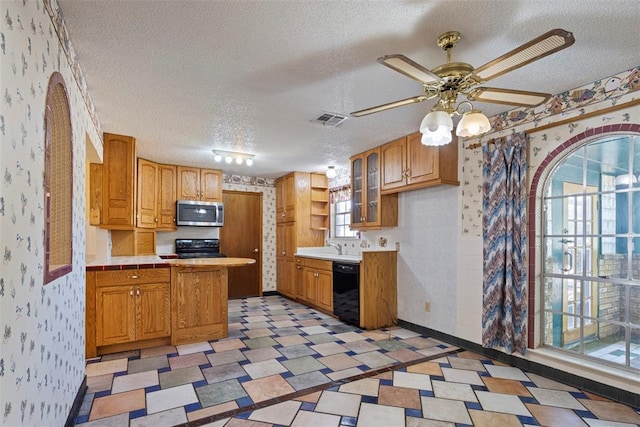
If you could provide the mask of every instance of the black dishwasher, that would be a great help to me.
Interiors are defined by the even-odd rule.
[[[333,261],[333,313],[343,322],[357,326],[359,326],[360,321],[359,296],[359,269],[360,265],[357,263],[348,263]]]

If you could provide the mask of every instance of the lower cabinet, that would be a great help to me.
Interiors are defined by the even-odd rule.
[[[169,267],[157,269],[139,269],[87,272],[87,356],[91,357],[108,352],[126,350],[129,343],[133,343],[139,348],[146,346],[139,343],[146,340],[149,346],[162,344],[171,334],[171,292]],[[108,346],[116,346],[109,349]]]
[[[172,292],[171,297],[173,302],[171,315],[172,325],[171,344],[175,345],[222,338],[228,335],[228,302],[227,268],[179,267],[171,267]]]
[[[329,312],[333,312],[333,290],[332,261],[299,257],[296,257],[296,287],[296,295],[298,299],[318,309]]]

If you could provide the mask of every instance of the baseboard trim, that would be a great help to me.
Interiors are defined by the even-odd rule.
[[[282,296],[279,292],[275,291],[263,291],[263,296]]]
[[[66,427],[71,427],[75,426],[75,422],[79,414],[85,396],[88,389],[87,383],[87,379],[86,375],[85,375],[77,393],[68,416],[66,421],[64,425]]]
[[[605,384],[558,369],[493,349],[483,347],[479,344],[445,333],[398,319],[398,326],[448,343],[467,350],[484,355],[490,358],[538,375],[569,385],[573,387],[599,395],[638,408],[640,404],[640,395],[632,392]]]

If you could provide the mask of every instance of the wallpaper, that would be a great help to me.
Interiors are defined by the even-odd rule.
[[[61,44],[58,39],[59,29],[64,27],[55,3],[34,0],[0,1],[0,71],[2,78],[0,110],[0,249],[2,256],[0,271],[0,321],[3,334],[0,346],[0,425],[60,426],[64,424],[84,376],[85,236],[85,160],[86,138],[98,142],[97,152],[101,154],[100,131],[96,123],[91,100],[76,75],[82,75],[78,65],[69,63],[67,54],[73,56],[73,50],[68,40]],[[70,104],[73,138],[73,268],[71,273],[44,286],[43,273],[44,253],[43,248],[44,220],[43,210],[44,140],[44,113],[47,84],[53,71],[59,71],[64,79]]]
[[[591,128],[616,123],[638,123],[640,119],[640,107],[636,106],[625,110],[619,110],[584,120],[580,117],[591,112],[601,110],[640,98],[640,67],[638,67],[573,90],[556,95],[547,103],[534,109],[516,109],[491,118],[492,126],[496,131],[476,139],[467,140],[462,151],[462,177],[461,184],[462,206],[462,235],[482,236],[482,154],[481,145],[493,138],[504,136],[511,132],[527,131],[529,142],[528,148],[529,180],[547,154],[574,135]],[[576,120],[553,128],[547,131],[535,132],[536,127],[568,119]]]
[[[253,192],[262,193],[263,197],[262,202],[262,231],[263,235],[262,244],[262,291],[276,291],[276,273],[275,269],[276,263],[276,230],[275,207],[275,180],[271,179],[224,174],[223,181],[223,190]]]

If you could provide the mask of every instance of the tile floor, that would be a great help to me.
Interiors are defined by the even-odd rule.
[[[223,340],[139,350],[105,356],[87,361],[88,391],[75,424],[84,427],[111,426],[171,426],[178,425],[227,427],[288,426],[304,427],[345,426],[429,427],[474,425],[479,426],[627,426],[640,424],[638,410],[483,357],[401,328],[386,330],[364,331],[279,296],[229,301],[229,337]]]

